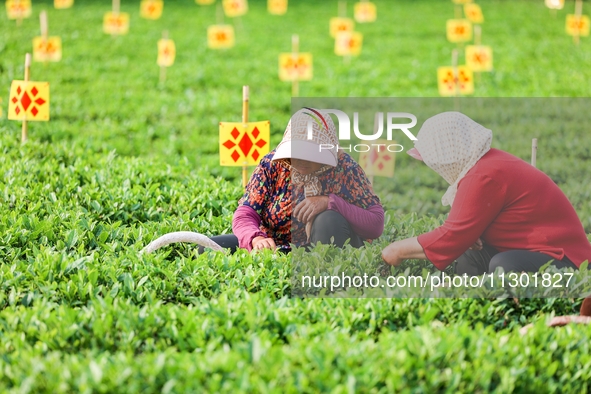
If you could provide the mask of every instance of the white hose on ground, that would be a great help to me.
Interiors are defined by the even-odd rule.
[[[194,243],[207,248],[210,248],[215,251],[223,251],[222,247],[204,235],[199,233],[186,231],[181,231],[179,232],[174,232],[163,235],[150,243],[139,253],[142,254],[148,254],[162,247],[172,243],[185,242]]]

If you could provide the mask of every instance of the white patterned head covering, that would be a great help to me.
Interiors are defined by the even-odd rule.
[[[490,150],[492,139],[492,131],[482,126],[460,112],[445,112],[427,119],[422,126],[418,134],[415,146],[426,165],[443,177],[450,185],[442,199],[443,206],[452,205],[457,191],[457,186],[459,182],[484,154]]]

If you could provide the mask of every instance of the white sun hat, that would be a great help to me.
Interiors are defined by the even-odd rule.
[[[283,139],[278,146],[272,160],[285,159],[299,159],[331,166],[335,167],[338,161],[337,157],[338,141],[335,125],[329,115],[319,110],[305,107],[294,114],[291,118],[286,128]]]

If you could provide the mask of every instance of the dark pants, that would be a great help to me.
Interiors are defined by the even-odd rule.
[[[357,248],[363,246],[363,240],[355,233],[346,219],[338,212],[331,210],[326,210],[316,216],[311,229],[310,239],[310,243],[314,245],[319,242],[323,244],[330,244],[332,243],[338,247],[343,247],[346,241],[349,240],[350,245]]]
[[[310,238],[311,244],[315,244],[319,242],[325,244],[329,244],[334,243],[337,247],[342,247],[348,239],[351,246],[358,248],[363,246],[363,241],[352,229],[350,225],[344,217],[338,212],[331,210],[326,210],[316,216],[312,226]],[[238,238],[233,234],[228,234],[210,237],[210,238],[224,248],[230,249],[233,254],[239,246]],[[203,253],[204,248],[199,246],[199,253]]]
[[[512,271],[521,272],[536,272],[553,258],[543,253],[521,250],[515,250],[503,252],[499,252],[494,248],[485,244],[481,251],[468,250],[458,258],[455,270],[457,274],[463,275],[464,273],[470,276],[482,275],[482,274],[495,271],[498,267],[502,267],[506,273]],[[561,260],[554,260],[552,265],[558,268],[577,268],[566,256]]]
[[[239,242],[237,237],[233,234],[227,234],[223,235],[213,236],[209,238],[225,249],[230,249],[231,253],[235,253],[236,250],[239,246]],[[199,246],[198,250],[199,254],[204,252],[204,246]]]

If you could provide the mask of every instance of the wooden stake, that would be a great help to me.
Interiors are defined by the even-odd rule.
[[[480,46],[481,44],[481,27],[480,25],[476,25],[475,27],[474,25],[474,42],[476,46]],[[476,81],[478,83],[480,83],[481,72],[474,72]]]
[[[346,18],[347,14],[347,2],[342,0],[340,0],[338,6],[338,16],[342,18]],[[343,56],[343,61],[345,65],[349,65],[351,61],[351,57],[350,55],[347,55]]]
[[[24,81],[26,82],[29,80],[30,74],[31,59],[31,55],[28,53],[27,52],[25,59],[25,68]]]
[[[217,6],[216,13],[216,21],[218,25],[220,25],[224,24],[224,14],[222,2],[220,1]]]
[[[46,51],[48,38],[48,23],[47,14],[45,10],[40,13],[40,27],[43,45],[43,48],[44,52]],[[47,65],[47,55],[45,52],[44,60],[44,64]]]
[[[576,0],[575,5],[575,18],[579,21],[582,15],[582,10],[583,4],[582,0]],[[573,37],[574,42],[578,47],[580,40],[579,30],[577,29],[576,33]]]
[[[120,11],[120,0],[112,0],[112,12],[113,16],[117,17],[119,15]],[[117,34],[114,32],[112,32],[111,36],[113,39],[116,38]]]
[[[41,35],[46,42],[48,35],[48,22],[47,15],[46,11],[42,11],[40,14],[40,25]]]
[[[537,149],[537,138],[533,138],[532,141],[532,146],[531,165],[535,167],[536,167]]]
[[[249,93],[249,86],[243,86],[243,97],[242,116],[242,120],[244,127],[247,127],[248,119],[248,115]],[[245,163],[242,168],[242,179],[243,187],[247,187],[246,186],[248,182],[247,173],[247,167]]]
[[[292,57],[297,69],[297,65],[299,49],[299,37],[297,34],[293,34],[295,35],[292,35]],[[292,97],[298,97],[299,95],[299,75],[293,80],[292,81]]]
[[[25,67],[24,74],[25,90],[30,77],[31,56],[28,52],[25,57]],[[27,140],[27,125],[26,114],[25,112],[22,125],[22,129],[21,142],[22,143],[24,144]]]
[[[463,12],[463,6],[459,4],[456,4],[455,9],[455,19],[464,19]],[[458,49],[459,50],[463,49],[464,42],[457,42],[456,46]]]
[[[166,68],[165,66],[161,66],[160,68],[160,72],[159,81],[160,85],[164,85],[165,84],[166,76]]]
[[[454,85],[454,98],[455,96],[454,102],[455,110],[459,112],[459,94],[460,96],[459,86],[458,57],[459,50],[455,48],[452,52],[452,65]]]
[[[160,73],[159,82],[162,86],[165,82],[166,78],[166,67],[164,66],[160,66]],[[162,34],[162,39],[164,40],[168,40],[168,32],[166,29]]]
[[[347,5],[346,1],[341,1],[343,0],[339,1],[338,10],[338,16],[342,18],[345,18],[347,14]]]
[[[22,22],[22,9],[19,13],[19,17],[16,20],[16,24],[17,26],[21,26]]]
[[[245,85],[244,87],[243,85],[243,106],[242,121],[244,124],[248,123],[248,112],[249,92],[249,87]]]
[[[369,155],[369,162],[367,176],[368,174],[368,179],[373,188],[374,178],[374,161],[372,157],[371,152]],[[375,113],[374,120],[374,134],[377,133],[380,127],[380,118],[378,113]],[[377,148],[379,154],[379,145]]]
[[[582,10],[583,4],[582,0],[576,0],[575,7],[575,14],[578,18],[579,17],[582,15]]]
[[[352,56],[350,55],[346,55],[344,56],[343,57],[343,62],[345,65],[349,65],[351,62],[351,60]]]
[[[239,34],[244,32],[244,26],[242,20],[242,16],[240,16],[235,18],[234,17],[235,23],[235,27],[238,34],[239,32]]]

